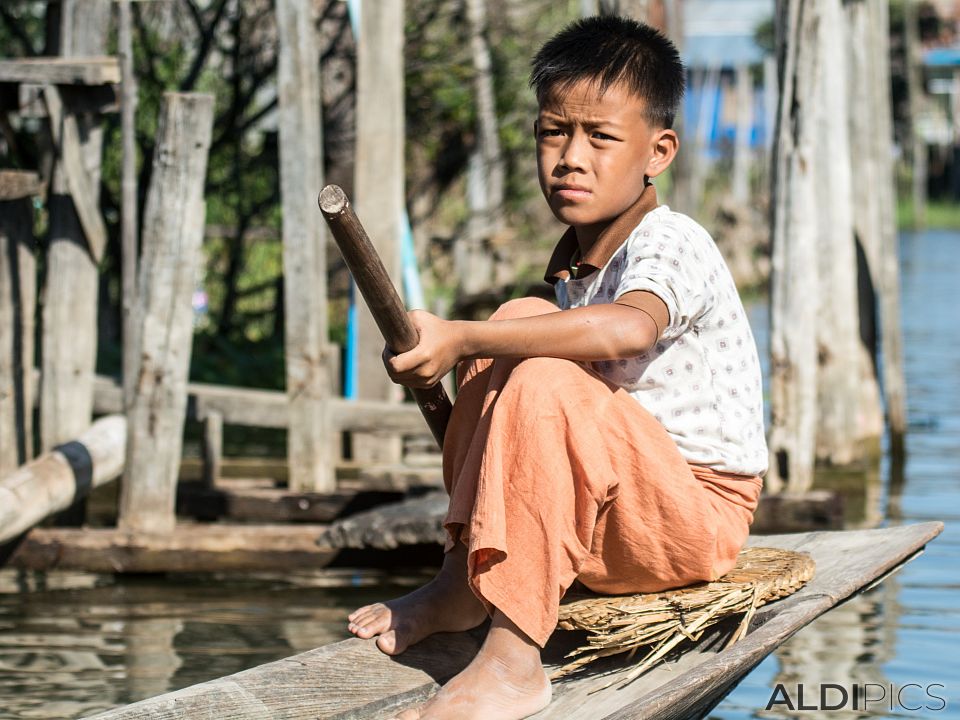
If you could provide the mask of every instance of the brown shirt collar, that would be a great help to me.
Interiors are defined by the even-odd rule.
[[[647,213],[656,208],[658,204],[655,188],[652,184],[647,184],[635,203],[609,224],[600,234],[596,241],[589,250],[581,259],[578,276],[582,278],[602,267],[609,261],[613,254],[625,241]],[[570,261],[578,247],[576,228],[570,227],[563,235],[556,246],[548,263],[544,278],[546,282],[553,284],[562,279],[568,279],[570,275]]]

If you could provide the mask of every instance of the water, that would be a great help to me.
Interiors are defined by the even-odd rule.
[[[710,715],[716,720],[755,718],[960,718],[960,667],[952,650],[960,639],[960,405],[960,328],[954,304],[960,279],[960,233],[928,232],[902,237],[903,312],[910,426],[907,463],[900,483],[886,462],[877,473],[833,478],[850,494],[852,523],[893,525],[936,519],[946,521],[946,529],[921,556],[873,590],[858,595],[810,625],[770,656]],[[425,574],[400,575],[337,570],[280,577],[228,578],[118,578],[77,573],[22,575],[0,570],[0,718],[72,718],[227,674],[347,637],[343,620],[347,610],[369,601],[398,595],[425,581]],[[818,682],[842,685],[873,683],[869,698],[916,682],[900,694],[906,706],[941,706],[925,690],[946,699],[946,708],[911,711],[887,701],[871,703],[869,711],[764,710],[778,682],[786,685],[795,704],[797,683],[814,688]],[[765,342],[765,308],[757,306],[753,315],[760,341]]]
[[[960,489],[960,354],[960,330],[955,309],[960,279],[960,233],[931,231],[920,234],[904,234],[901,239],[902,303],[909,424],[906,464],[901,485],[884,462],[863,514],[882,518],[881,525],[897,525],[932,520],[945,521],[944,533],[927,546],[925,553],[874,589],[851,599],[807,627],[759,665],[710,716],[717,720],[739,720],[762,717],[831,718],[960,718],[960,662],[955,648],[960,638]],[[885,700],[869,704],[869,711],[846,709],[831,711],[788,711],[783,704],[764,712],[777,683],[785,683],[796,706],[796,685],[802,683],[815,693],[820,682],[845,685],[872,683],[869,698],[879,698],[883,688]],[[902,704],[889,698],[907,684],[917,683],[901,692]],[[838,690],[828,701],[840,703]],[[934,700],[927,691],[947,701]]]

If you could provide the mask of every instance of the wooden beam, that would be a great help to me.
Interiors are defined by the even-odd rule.
[[[126,436],[126,421],[122,416],[113,415],[100,419],[76,439],[40,456],[0,480],[0,544],[14,538],[51,514],[67,508],[94,488],[111,481],[119,475],[123,467]]]
[[[0,170],[0,201],[9,201],[33,197],[41,194],[43,187],[37,174],[33,172],[18,170]]]
[[[0,478],[5,477],[33,456],[33,405],[34,391],[32,379],[34,358],[34,335],[36,296],[36,262],[33,229],[34,213],[29,197],[22,196],[16,200],[0,200]],[[36,180],[36,175],[24,173],[11,173],[16,181],[9,184],[10,195],[16,195],[15,188],[28,189],[30,179]],[[5,170],[0,176],[0,183],[9,173]]]
[[[447,537],[442,522],[447,512],[449,500],[445,490],[372,509],[350,516],[331,525],[321,536],[320,541],[327,546],[341,548],[360,548],[393,549],[402,545],[429,543],[443,543]]]
[[[403,52],[404,2],[400,0],[375,0],[366,4],[361,15],[361,28],[357,49],[356,141],[354,194],[356,209],[388,273],[399,289],[401,276],[400,255],[401,226],[404,203],[404,63]],[[397,401],[402,397],[402,390],[391,382],[382,365],[381,354],[384,343],[372,315],[362,301],[358,306],[358,397],[366,400]],[[354,459],[376,462],[397,462],[402,450],[398,441],[384,442],[384,438],[367,438],[355,433],[353,437]]]
[[[328,523],[342,516],[368,510],[379,505],[398,502],[404,497],[403,492],[398,490],[388,491],[378,490],[366,491],[354,489],[327,493],[295,493],[283,488],[261,488],[233,489],[221,487],[208,487],[198,483],[181,483],[178,488],[177,499],[177,515],[192,517],[202,520],[225,518],[236,521],[264,523]]]
[[[212,412],[222,413],[224,424],[272,428],[287,428],[290,420],[285,393],[274,391],[196,383],[189,383],[187,387],[188,397],[187,418],[203,421]],[[430,433],[416,405],[410,403],[390,403],[371,401],[352,401],[337,397],[328,398],[331,430],[357,430],[379,434],[394,433],[417,435]],[[95,409],[97,413],[123,412],[122,389],[113,379],[98,375],[95,384]]]
[[[93,260],[98,264],[102,260],[107,238],[106,228],[98,204],[99,189],[95,187],[84,162],[82,141],[76,112],[69,104],[65,104],[60,92],[55,86],[49,85],[43,90],[54,143],[59,149],[59,160],[68,191],[71,197]]]
[[[129,410],[129,436],[125,480],[121,488],[119,527],[125,531],[150,533],[171,532],[175,524],[174,504],[187,402],[187,380],[193,331],[191,300],[198,269],[205,211],[203,195],[212,130],[214,98],[209,94],[166,93],[161,107],[153,171],[144,217],[143,250],[137,311],[139,326],[139,371]]]
[[[104,56],[83,57],[78,55],[71,57],[44,57],[9,59],[0,60],[0,82],[93,86],[119,83],[121,79],[120,65],[117,58]]]
[[[80,91],[71,93],[71,107],[75,113],[90,113],[98,115],[117,113],[120,109],[117,90],[115,85],[95,85],[75,89]],[[48,117],[46,106],[43,96],[43,90],[50,85],[46,85],[27,83],[22,83],[17,86],[18,94],[18,113],[21,118],[43,119]],[[61,90],[71,90],[69,86],[59,86]]]
[[[288,457],[291,470],[290,485],[293,490],[331,491],[335,486],[330,455],[330,425],[324,401],[331,393],[326,373],[328,340],[326,300],[326,270],[324,230],[313,209],[316,195],[322,187],[322,155],[320,74],[313,3],[296,0],[276,0],[276,13],[278,40],[278,109],[283,243],[286,382],[289,418]]]
[[[336,464],[337,492],[383,491],[404,492],[412,488],[443,487],[442,469],[439,464],[419,466],[405,465],[369,465],[348,461],[342,461]],[[315,493],[294,493],[286,489],[288,473],[286,458],[225,457],[222,462],[220,477],[216,485],[217,490],[228,493],[241,492],[248,490],[270,490],[282,495],[311,497]],[[199,458],[182,458],[179,477],[181,483],[201,483],[203,479],[203,461]]]
[[[92,416],[93,384],[97,343],[97,311],[99,287],[98,267],[87,247],[85,236],[71,192],[72,182],[82,174],[65,169],[65,158],[60,157],[54,166],[49,197],[49,238],[45,260],[46,271],[43,304],[41,366],[43,382],[41,390],[40,435],[41,449],[48,450],[79,435],[89,424]],[[111,0],[61,0],[59,41],[62,67],[88,67],[87,57],[104,55],[110,27]],[[100,118],[76,118],[81,160],[90,190],[86,195],[94,208],[98,207],[103,130]],[[68,140],[67,149],[75,145]]]
[[[312,525],[195,525],[179,524],[174,534],[129,533],[113,529],[73,528],[38,528],[28,533],[9,561],[15,567],[39,570],[64,569],[83,569],[90,572],[226,572],[321,568],[327,565],[337,553],[333,549],[317,547],[316,540],[324,526]]]

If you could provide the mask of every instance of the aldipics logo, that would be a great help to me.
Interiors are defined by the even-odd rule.
[[[814,710],[818,711],[841,710],[902,710],[910,712],[923,711],[940,712],[948,706],[943,693],[945,686],[937,683],[922,685],[918,683],[908,683],[903,685],[871,683],[854,683],[850,685],[831,683],[808,684],[799,683],[790,690],[783,684],[776,685],[765,709],[770,710],[775,707],[796,711]]]

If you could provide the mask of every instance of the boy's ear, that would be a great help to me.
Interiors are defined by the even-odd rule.
[[[667,169],[674,159],[679,148],[679,139],[676,132],[671,129],[662,129],[655,132],[651,140],[652,153],[648,162],[645,175],[651,178],[656,177]]]

